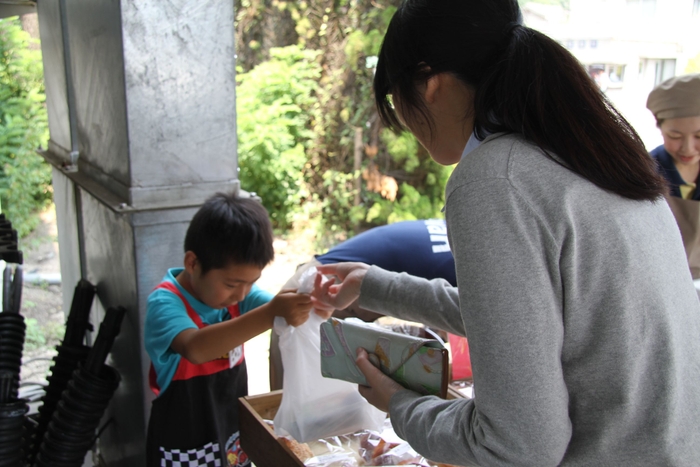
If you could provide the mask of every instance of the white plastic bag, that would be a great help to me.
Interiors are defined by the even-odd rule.
[[[279,343],[284,370],[282,402],[274,419],[275,432],[280,436],[290,435],[300,443],[363,430],[379,430],[387,414],[372,406],[359,394],[356,384],[323,377],[321,373],[320,352],[320,326],[324,319],[312,311],[306,323],[297,327],[289,326],[281,316],[275,319],[274,330],[279,336]],[[311,291],[317,268],[311,268],[302,275],[299,292],[306,293]]]

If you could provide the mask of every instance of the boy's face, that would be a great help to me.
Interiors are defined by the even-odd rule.
[[[190,273],[191,285],[197,299],[209,306],[216,309],[225,308],[241,301],[248,295],[253,284],[260,278],[262,269],[255,265],[246,265],[231,263],[223,268],[211,269],[202,276],[200,262],[195,260],[194,264]]]

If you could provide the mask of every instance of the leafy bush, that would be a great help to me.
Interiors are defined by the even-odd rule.
[[[368,193],[366,202],[368,208],[365,220],[368,224],[379,225],[401,221],[442,217],[441,211],[444,205],[444,193],[447,182],[454,167],[445,167],[433,161],[425,150],[411,133],[405,132],[398,135],[387,129],[383,129],[381,137],[387,152],[396,168],[394,174],[398,177],[402,177],[412,182],[402,181],[399,186],[399,195],[395,201],[388,200],[375,193]]]
[[[362,205],[354,206],[355,190],[354,185],[357,174],[340,172],[335,170],[329,170],[322,173],[323,185],[319,190],[321,192],[320,196],[322,220],[319,226],[322,230],[325,241],[332,243],[345,239],[347,232],[352,230],[352,226],[359,224],[365,216],[366,207]]]
[[[11,221],[20,236],[24,236],[34,228],[38,221],[37,211],[47,205],[52,199],[50,166],[35,152],[38,147],[46,145],[48,138],[48,122],[44,104],[45,100],[43,80],[43,71],[40,51],[29,49],[30,36],[21,29],[19,19],[0,19],[0,199],[2,210]]]
[[[330,245],[368,227],[406,219],[441,217],[445,184],[451,170],[436,163],[409,132],[397,136],[383,129],[374,104],[372,81],[384,32],[400,0],[321,1],[315,2],[273,2],[271,6],[290,11],[290,18],[296,23],[298,45],[270,49],[270,59],[239,75],[237,88],[240,181],[244,189],[257,192],[262,198],[278,231],[298,225],[316,229],[318,245]],[[242,0],[239,7],[239,33],[269,27],[268,21],[277,21],[278,15],[260,9],[258,4]],[[358,128],[362,129],[363,161],[359,174],[354,166],[355,136]],[[356,183],[361,172],[363,177],[359,194]],[[249,56],[241,62],[250,65]]]
[[[320,73],[320,67],[316,61],[319,52],[311,50],[301,50],[297,45],[270,50],[271,59],[257,66],[248,72],[238,74],[237,102],[239,177],[243,189],[255,192],[261,196],[263,203],[270,213],[274,225],[278,228],[285,228],[290,225],[294,212],[302,201],[310,195],[304,179],[304,171],[307,160],[306,151],[313,136],[310,126],[315,102],[313,95]]]

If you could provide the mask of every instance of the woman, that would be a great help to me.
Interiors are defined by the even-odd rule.
[[[322,286],[318,277],[314,296],[339,309],[358,297],[361,307],[467,336],[469,343],[475,390],[474,400],[447,401],[404,390],[371,365],[364,350],[358,350],[358,363],[370,385],[359,390],[370,402],[389,413],[396,432],[427,458],[456,465],[590,466],[695,465],[700,457],[700,304],[684,260],[683,246],[673,217],[662,197],[666,185],[633,129],[607,101],[579,63],[555,41],[523,25],[516,0],[406,0],[394,15],[382,44],[373,88],[382,120],[393,128],[408,127],[441,165],[458,163],[447,185],[445,211],[449,240],[456,263],[457,289],[440,279],[430,281],[357,263],[319,266],[321,273],[338,276],[339,283]]]
[[[700,189],[698,189],[698,179],[700,172],[700,74],[692,74],[672,78],[662,83],[651,92],[647,101],[647,108],[653,113],[663,137],[664,144],[653,150],[651,154],[656,161],[670,188],[670,193],[667,199],[680,228],[689,264],[694,279],[700,278],[700,202]]]

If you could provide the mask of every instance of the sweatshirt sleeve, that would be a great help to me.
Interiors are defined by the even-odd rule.
[[[476,181],[457,188],[449,195],[446,213],[458,277],[460,310],[469,344],[474,380],[475,396],[473,400],[444,401],[434,397],[422,397],[410,391],[402,391],[392,396],[389,415],[396,432],[424,456],[435,461],[464,465],[515,466],[559,466],[566,451],[572,432],[568,411],[569,401],[561,364],[563,333],[561,283],[558,264],[560,250],[545,224],[506,178]],[[439,307],[423,310],[430,314],[444,313]],[[371,283],[363,284],[362,292],[375,290]]]
[[[421,323],[460,335],[464,335],[464,327],[460,313],[457,289],[443,279],[437,279],[429,280],[403,273],[390,272],[375,266],[371,266],[362,283],[359,304],[362,308],[402,319]],[[443,310],[437,314],[435,310]]]

